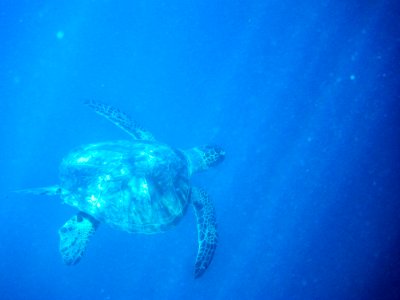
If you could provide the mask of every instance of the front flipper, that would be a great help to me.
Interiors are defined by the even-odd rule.
[[[194,187],[192,189],[191,200],[196,214],[198,235],[198,252],[195,265],[195,270],[194,274],[196,278],[200,277],[205,271],[211,262],[216,249],[218,237],[216,223],[215,211],[212,203],[207,194],[204,190]]]
[[[90,100],[84,103],[93,109],[96,113],[106,118],[123,130],[136,139],[143,140],[153,141],[155,140],[152,134],[145,130],[141,128],[139,124],[133,120],[126,114],[122,112],[118,109],[108,105]]]
[[[59,247],[62,258],[65,264],[70,265],[74,265],[78,263],[86,249],[88,243],[90,238],[95,232],[99,223],[95,219],[83,212],[79,212],[78,214],[74,216],[69,220],[61,227],[59,231],[60,241],[60,245]]]

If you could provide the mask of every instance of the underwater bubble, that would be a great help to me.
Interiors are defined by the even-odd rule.
[[[62,40],[64,36],[64,32],[62,31],[58,31],[56,34],[57,39],[61,40],[61,38]]]

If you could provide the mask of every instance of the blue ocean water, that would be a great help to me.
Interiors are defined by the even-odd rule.
[[[388,299],[400,299],[399,211],[400,127],[397,120],[400,106],[399,89],[400,10],[395,1],[259,1],[65,1],[5,1],[0,2],[0,142],[0,299]],[[203,187],[210,193],[216,208],[220,240],[212,263],[202,278],[193,279],[193,269],[197,248],[196,222],[191,210],[173,230],[157,235],[132,235],[101,226],[91,241],[86,254],[78,266],[64,266],[58,251],[58,229],[77,211],[56,197],[14,194],[13,190],[51,185],[58,183],[58,166],[67,152],[83,144],[130,138],[125,133],[83,105],[87,98],[109,103],[129,114],[162,141],[178,149],[207,144],[221,145],[227,154],[224,164],[193,177],[193,184]]]

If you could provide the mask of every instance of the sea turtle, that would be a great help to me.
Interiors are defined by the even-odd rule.
[[[105,223],[114,228],[132,233],[141,233],[150,234],[162,232],[169,229],[179,221],[185,213],[189,203],[193,207],[197,220],[198,242],[198,252],[195,264],[194,277],[200,277],[209,265],[213,257],[218,240],[215,214],[213,205],[205,190],[191,186],[189,180],[192,174],[218,164],[223,161],[225,153],[221,148],[213,146],[196,147],[188,150],[175,149],[154,139],[153,135],[142,128],[127,115],[114,107],[89,100],[87,105],[100,115],[106,118],[129,134],[133,138],[128,141],[114,141],[85,145],[69,153],[63,160],[60,167],[60,184],[49,187],[25,190],[25,192],[50,195],[60,195],[65,203],[77,208],[79,212],[65,223],[59,230],[60,242],[60,252],[65,263],[70,266],[78,263],[85,251],[90,238],[94,234],[100,223]]]

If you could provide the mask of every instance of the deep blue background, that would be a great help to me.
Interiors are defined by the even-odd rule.
[[[0,1],[0,299],[335,299],[400,299],[399,170],[400,128],[397,122],[400,107],[399,86],[400,12],[394,1],[260,1],[71,1]],[[161,141],[183,148],[209,143],[221,144],[228,152],[224,165],[194,177],[194,183],[207,189],[214,199],[219,223],[220,241],[213,263],[201,279],[194,280],[192,275],[197,246],[194,215],[190,212],[174,230],[158,235],[131,235],[102,226],[93,239],[83,260],[75,267],[64,267],[58,252],[58,229],[76,210],[62,204],[59,198],[12,194],[11,190],[57,184],[59,162],[69,150],[81,144],[129,137],[106,120],[99,117],[82,104],[86,98],[114,104],[135,118]]]

